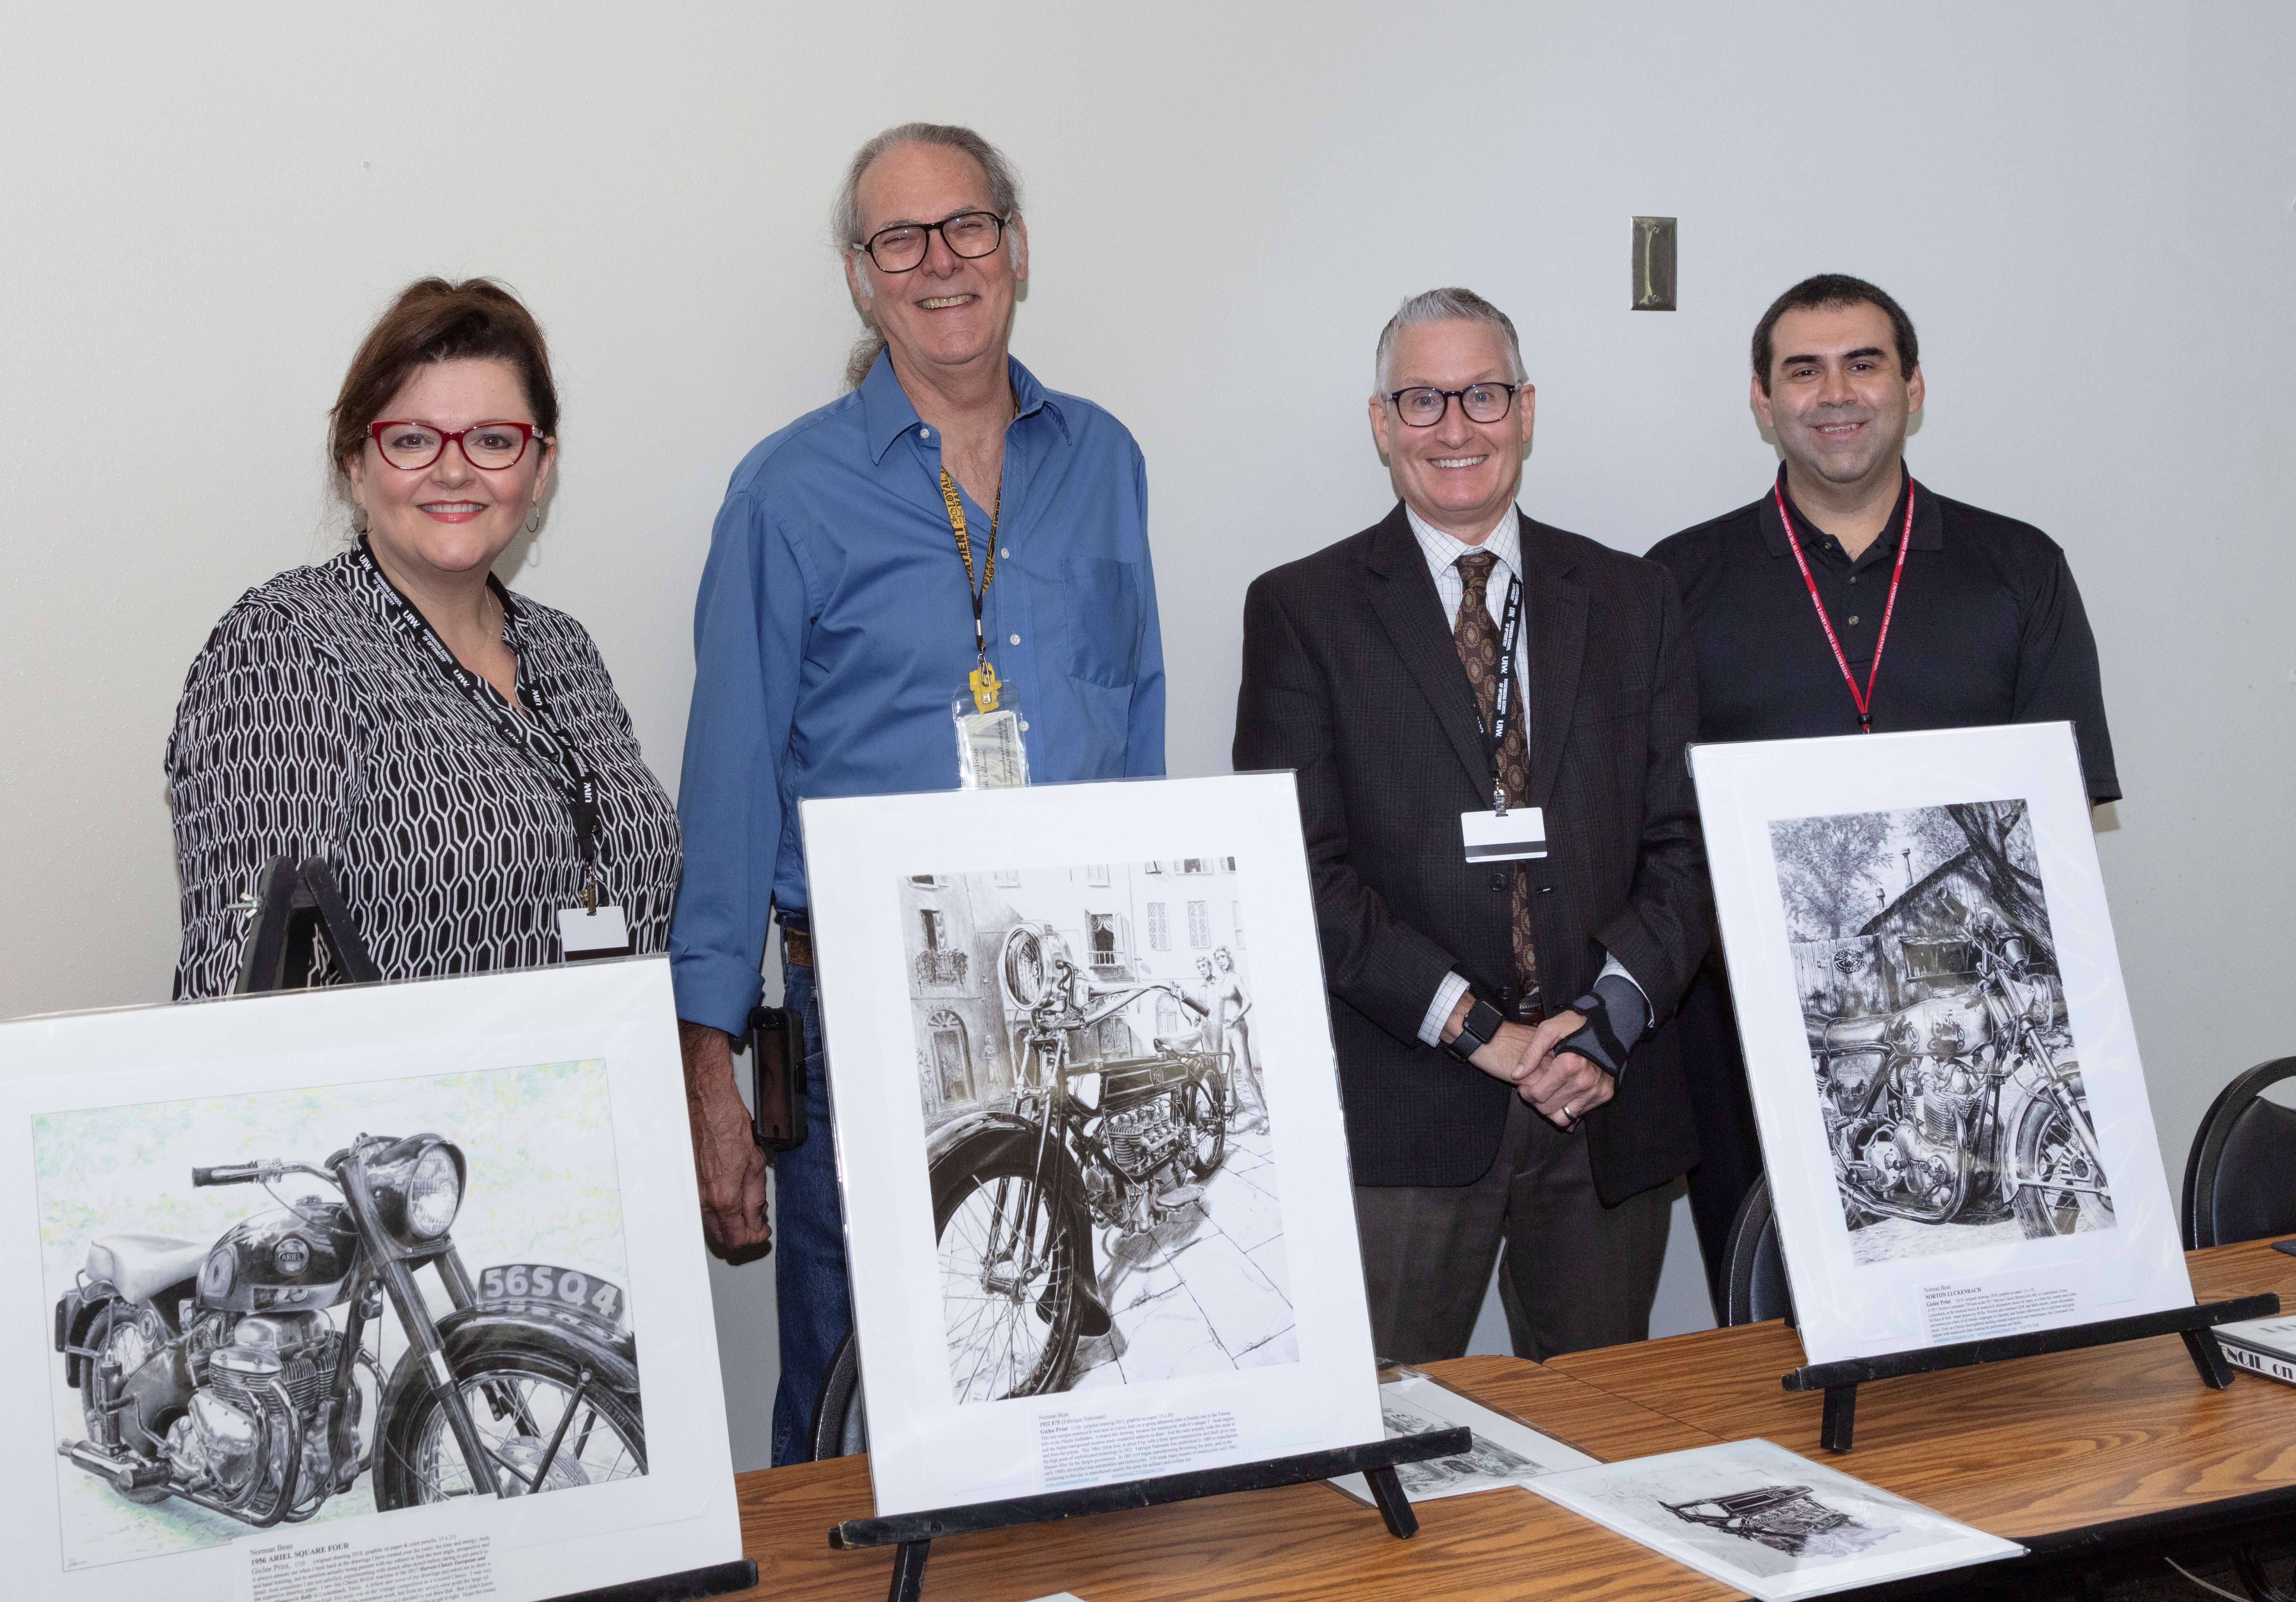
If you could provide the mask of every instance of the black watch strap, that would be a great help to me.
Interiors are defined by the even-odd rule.
[[[1456,1038],[1446,1043],[1443,1048],[1459,1062],[1468,1063],[1475,1052],[1493,1039],[1505,1018],[1498,1010],[1479,998],[1472,998],[1469,1010]]]

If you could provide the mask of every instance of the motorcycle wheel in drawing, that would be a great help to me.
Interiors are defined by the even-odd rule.
[[[2075,1233],[2086,1218],[2091,1228],[2113,1227],[2114,1214],[2112,1198],[2103,1188],[2103,1176],[2089,1157],[2095,1141],[2087,1123],[2087,1102],[2077,1067],[2066,1063],[2056,1071],[2060,1095],[2036,1096],[2022,1109],[2014,1138],[2015,1171],[2020,1179],[2013,1205],[2029,1236]],[[2076,1116],[2083,1121],[2078,1129],[2070,1121]]]
[[[1040,1186],[1037,1179],[1041,1132],[1036,1129],[997,1125],[975,1130],[932,1162],[931,1185],[952,1374],[960,1401],[1054,1393],[1066,1385],[1083,1320],[1083,1265],[1089,1261],[1088,1222],[1064,1185]]]

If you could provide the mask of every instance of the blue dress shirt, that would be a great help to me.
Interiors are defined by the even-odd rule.
[[[737,1033],[760,994],[760,962],[772,903],[792,910],[808,905],[796,802],[801,798],[954,789],[958,759],[950,707],[976,662],[969,590],[939,486],[942,452],[881,354],[859,389],[767,438],[739,464],[717,521],[695,611],[696,673],[678,805],[686,859],[669,942],[679,1016]],[[1128,430],[1091,401],[1045,390],[1019,362],[1007,360],[1020,412],[1007,430],[996,569],[983,612],[990,659],[1022,719],[1031,780],[1054,782],[1162,775],[1165,682],[1149,548],[1144,458]],[[965,496],[963,502],[979,571],[992,516]]]

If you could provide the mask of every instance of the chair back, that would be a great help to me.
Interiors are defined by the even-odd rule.
[[[2259,1098],[2262,1091],[2280,1080],[2296,1077],[2296,1056],[2265,1063],[2238,1076],[2218,1095],[2196,1133],[2184,1175],[2182,1220],[2185,1248],[2197,1249],[2271,1236],[2296,1235],[2296,1111]]]
[[[1765,1174],[1746,1195],[1732,1228],[1727,1244],[1723,1322],[1727,1327],[1779,1319],[1793,1324],[1794,1311],[1770,1192]]]
[[[867,1433],[857,1353],[853,1333],[849,1328],[837,1348],[816,1399],[809,1434],[811,1461],[867,1452]]]

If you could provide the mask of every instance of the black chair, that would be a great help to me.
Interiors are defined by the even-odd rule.
[[[1770,1191],[1764,1175],[1746,1195],[1732,1227],[1727,1243],[1723,1324],[1732,1327],[1779,1318],[1794,1324],[1794,1311]]]
[[[817,1397],[809,1432],[810,1460],[817,1461],[838,1457],[865,1453],[869,1449],[857,1346],[850,1328],[838,1346]]]
[[[2217,1097],[2197,1131],[2184,1175],[2182,1216],[2185,1247],[2197,1249],[2272,1236],[2296,1235],[2296,1111],[2260,1099],[2260,1092],[2280,1080],[2296,1077],[2296,1056],[2265,1063],[2235,1078]]]

